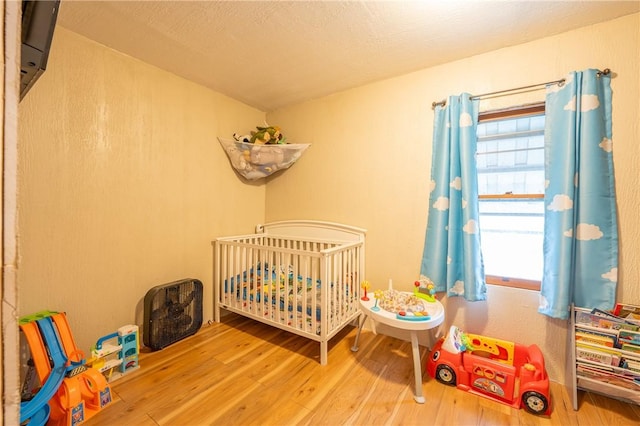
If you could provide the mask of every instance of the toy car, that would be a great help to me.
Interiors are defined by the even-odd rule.
[[[452,326],[447,335],[436,343],[427,362],[427,370],[430,376],[442,383],[455,386],[459,389],[475,394],[518,408],[524,407],[529,413],[549,415],[551,411],[549,381],[545,368],[543,355],[537,345],[526,346],[515,343],[478,335],[462,333],[457,327]]]

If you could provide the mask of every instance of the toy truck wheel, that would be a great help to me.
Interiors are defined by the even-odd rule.
[[[526,391],[522,396],[522,402],[526,410],[533,414],[542,414],[547,410],[548,406],[548,402],[546,397],[538,392],[532,391]]]
[[[444,384],[449,385],[456,385],[456,376],[455,372],[452,368],[447,365],[442,364],[437,366],[435,376],[438,381]]]

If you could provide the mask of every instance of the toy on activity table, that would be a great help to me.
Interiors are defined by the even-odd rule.
[[[392,284],[390,279],[388,290],[376,290],[376,308],[379,304],[379,308],[395,314],[397,319],[408,321],[429,321],[431,318],[427,310],[427,304],[423,299],[418,297],[413,293],[397,291],[392,288]]]
[[[384,294],[383,290],[379,290],[379,289],[374,291],[375,304],[374,305],[371,309],[373,311],[378,311],[381,309],[378,307],[378,303],[380,299],[384,296]]]
[[[421,278],[414,282],[414,295],[419,298],[421,298],[429,302],[435,302],[435,286],[431,280],[427,277],[421,276]],[[427,292],[426,294],[422,291],[424,290]]]
[[[364,293],[364,294],[361,299],[361,300],[365,301],[369,301],[370,300],[367,295],[367,291],[370,287],[370,283],[367,281],[365,280],[361,282],[361,288],[363,289]]]
[[[534,344],[527,346],[512,342],[480,335],[463,333],[457,326],[451,326],[448,334],[436,343],[427,362],[427,370],[430,376],[442,383],[454,386],[461,390],[478,395],[518,408],[524,408],[531,413],[549,415],[551,410],[549,383],[543,356],[538,346]]]
[[[127,325],[120,328],[115,332],[100,338],[92,349],[92,357],[88,362],[89,365],[100,372],[109,383],[139,368],[139,329],[137,325]]]

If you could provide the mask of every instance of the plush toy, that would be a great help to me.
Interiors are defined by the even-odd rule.
[[[239,142],[250,143],[258,145],[273,144],[282,144],[286,143],[286,138],[282,134],[279,126],[270,126],[265,123],[265,126],[256,126],[257,131],[251,131],[249,135],[240,135],[236,133],[233,134],[234,139]]]
[[[284,143],[285,139],[281,132],[279,126],[269,126],[267,127],[257,127],[257,131],[252,131],[251,134],[252,135],[251,140],[252,143],[261,145],[264,144],[280,144]]]
[[[287,144],[286,139],[282,134],[278,126],[269,126],[266,122],[264,126],[256,126],[257,131],[253,131],[248,135],[242,135],[238,133],[233,133],[233,141],[219,139],[236,171],[246,178],[252,180],[266,177],[279,170],[289,168],[302,154],[309,144]]]
[[[233,137],[236,141],[246,143],[250,143],[251,141],[251,135],[240,135],[234,132]]]
[[[272,149],[262,148],[257,146],[251,149],[250,158],[251,163],[260,166],[267,166],[277,170],[277,166],[284,161],[284,155],[283,148],[279,148],[273,147]]]

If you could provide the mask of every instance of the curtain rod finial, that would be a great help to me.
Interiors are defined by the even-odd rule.
[[[613,78],[617,75],[608,68],[603,69],[605,70],[599,71],[598,70],[597,76],[599,77],[604,75],[605,76],[609,76],[612,78]]]
[[[446,104],[446,100],[441,100],[443,101],[436,102],[432,102],[432,110],[436,108],[438,106],[443,106],[443,108]]]

